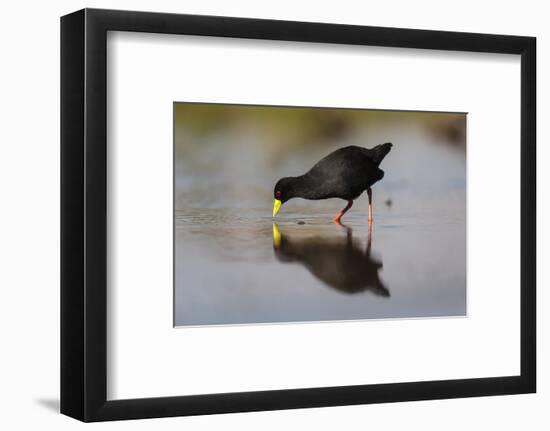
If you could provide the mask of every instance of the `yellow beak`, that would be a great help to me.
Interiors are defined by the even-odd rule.
[[[280,246],[281,240],[281,234],[277,224],[273,223],[273,244],[274,248],[278,248]]]
[[[275,217],[279,211],[280,207],[281,207],[282,203],[280,200],[276,199],[274,200],[273,213],[273,217]]]

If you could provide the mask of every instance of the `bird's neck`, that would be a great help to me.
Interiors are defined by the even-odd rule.
[[[309,174],[305,174],[294,178],[293,185],[292,184],[293,197],[298,197],[306,199],[318,199],[318,187],[314,184],[313,180]]]

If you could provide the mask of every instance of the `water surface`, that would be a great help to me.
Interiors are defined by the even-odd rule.
[[[195,209],[191,211],[178,211],[176,219],[176,325],[229,324],[442,316],[458,316],[466,314],[465,267],[465,230],[463,220],[439,217],[432,219],[415,215],[382,215],[375,220],[370,237],[365,214],[354,214],[347,217],[343,226],[330,222],[331,213],[305,212],[288,212],[276,224],[260,210],[234,211]]]

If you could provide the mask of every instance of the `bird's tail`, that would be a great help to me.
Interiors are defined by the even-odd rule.
[[[370,156],[374,163],[378,165],[381,163],[381,162],[390,151],[393,145],[392,143],[388,142],[383,144],[382,144],[375,147],[370,150]]]

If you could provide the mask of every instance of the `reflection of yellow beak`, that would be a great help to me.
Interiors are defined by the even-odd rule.
[[[273,244],[274,248],[278,248],[280,246],[281,240],[281,234],[277,224],[273,223]]]
[[[273,216],[274,218],[277,214],[282,204],[282,202],[280,200],[276,199],[274,201],[273,212]]]

